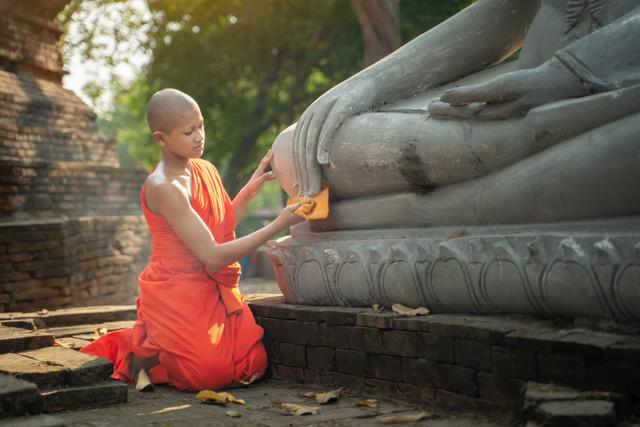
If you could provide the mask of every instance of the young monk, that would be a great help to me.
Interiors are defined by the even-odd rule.
[[[260,190],[264,182],[273,178],[273,174],[265,170],[271,159],[270,152],[265,156],[249,181],[231,201],[224,189],[217,171],[209,162],[199,159],[203,152],[205,140],[204,122],[198,105],[191,97],[175,89],[164,89],[154,94],[148,105],[147,120],[154,139],[161,149],[162,160],[146,180],[141,192],[141,203],[152,237],[152,252],[149,264],[139,276],[140,295],[137,301],[137,320],[133,328],[109,333],[83,348],[82,352],[111,360],[114,364],[113,378],[130,382],[148,372],[151,383],[168,383],[179,389],[196,390],[222,388],[239,383],[248,384],[261,377],[266,370],[267,356],[261,341],[263,329],[256,324],[237,287],[240,271],[238,260],[254,251],[272,236],[303,220],[294,214],[299,204],[285,207],[273,222],[245,237],[235,239],[234,227],[249,202]]]

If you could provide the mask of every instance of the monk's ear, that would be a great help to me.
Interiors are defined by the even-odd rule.
[[[156,144],[160,146],[164,146],[166,141],[166,137],[167,137],[165,133],[161,131],[154,131],[152,134],[153,139]]]

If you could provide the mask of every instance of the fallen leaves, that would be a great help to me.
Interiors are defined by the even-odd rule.
[[[57,339],[55,339],[54,342],[54,346],[58,346],[66,348],[74,348],[73,344],[67,342],[63,342]]]
[[[44,309],[39,310],[37,313],[38,315],[43,316],[48,314],[49,313],[48,310],[43,308]]]
[[[239,399],[234,396],[230,393],[226,392],[217,392],[209,390],[204,390],[199,392],[195,397],[200,400],[204,403],[211,403],[213,404],[224,405],[229,402],[244,405],[247,403],[243,399]]]
[[[316,394],[315,399],[317,403],[322,405],[336,401],[339,399],[343,389],[341,386],[340,388],[326,392]]]
[[[290,403],[286,403],[276,401],[272,402],[275,407],[287,413],[295,416],[306,415],[313,415],[318,414],[319,408]]]
[[[409,423],[418,421],[427,417],[429,415],[423,411],[415,414],[396,415],[380,418],[380,422],[383,424],[392,424]]]
[[[462,230],[458,230],[450,232],[448,236],[449,238],[453,239],[462,237],[465,235],[465,231],[463,228]]]
[[[354,405],[360,407],[373,408],[377,408],[378,406],[378,400],[374,399],[362,399],[364,400],[359,400],[354,402]]]
[[[373,304],[372,306],[372,310],[376,313],[382,313],[384,310],[384,306],[383,306],[379,304]]]
[[[96,339],[104,335],[108,332],[107,328],[103,327],[102,327],[94,330],[94,336]]]
[[[242,417],[242,413],[238,411],[234,410],[228,410],[230,411],[226,411],[225,414],[226,415],[232,418],[237,418]]]
[[[426,315],[430,312],[427,308],[423,307],[414,308],[410,308],[398,303],[392,305],[392,309],[394,312],[403,316],[411,316]]]

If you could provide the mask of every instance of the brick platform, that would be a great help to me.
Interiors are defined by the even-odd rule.
[[[250,304],[257,321],[265,330],[265,343],[270,359],[270,372],[273,377],[309,382],[331,383],[354,386],[375,386],[439,406],[452,407],[513,417],[521,412],[526,389],[532,384],[557,383],[581,389],[595,389],[626,396],[634,403],[640,395],[640,336],[634,334],[608,333],[579,328],[572,324],[526,318],[454,315],[430,315],[422,317],[403,317],[390,313],[375,313],[370,309],[299,306],[284,303],[281,296],[256,298]]]

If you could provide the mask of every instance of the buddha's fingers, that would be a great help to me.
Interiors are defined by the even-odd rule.
[[[338,128],[342,123],[350,114],[346,112],[344,108],[341,108],[337,97],[328,105],[318,138],[317,154],[317,161],[321,164],[329,164],[328,146],[333,140]]]
[[[315,156],[316,150],[310,150],[306,152],[307,160],[307,167],[309,172],[306,193],[309,196],[315,196],[320,191],[322,174],[320,166]],[[314,116],[315,119],[311,123],[308,130],[307,139],[314,142],[315,146],[317,146],[319,138],[324,122],[317,119],[321,118],[324,119],[324,114]],[[329,111],[333,104],[330,104],[325,110]]]
[[[307,138],[309,126],[313,119],[313,112],[309,117],[304,119],[300,131],[299,138],[302,143],[299,148],[299,160],[300,164],[299,168],[300,172],[299,184],[300,182],[299,194],[303,195],[307,195],[308,191],[307,191],[310,172],[308,162],[309,152],[314,150],[315,146],[309,146],[314,143]]]
[[[474,103],[461,106],[457,106],[447,103],[438,101],[434,101],[429,106],[429,112],[432,117],[437,118],[452,118],[471,119],[476,118],[476,116],[484,107],[486,103]]]
[[[295,179],[294,187],[298,187],[298,195],[301,195],[301,191],[302,187],[300,184],[301,176],[299,159],[300,155],[299,154],[302,143],[299,138],[300,131],[304,117],[302,117],[297,123],[295,127],[291,146],[293,163],[294,167]]]
[[[476,118],[484,120],[501,120],[515,117],[525,115],[531,107],[524,100],[520,99],[515,101],[495,104],[486,104],[481,110],[476,113]]]
[[[519,90],[520,84],[517,72],[513,72],[502,76],[497,77],[480,84],[459,87],[450,89],[444,92],[439,101],[448,103],[452,105],[457,106],[478,102],[491,102],[495,103],[509,101],[515,99],[521,91]]]

